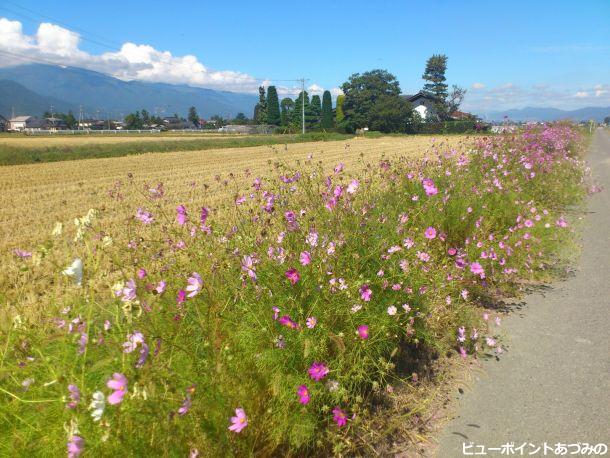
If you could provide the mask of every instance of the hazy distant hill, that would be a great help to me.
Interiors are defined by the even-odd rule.
[[[80,104],[84,107],[87,116],[95,116],[99,110],[99,117],[119,117],[135,110],[145,108],[150,112],[166,116],[176,113],[186,117],[189,106],[195,106],[200,116],[207,118],[215,114],[225,116],[234,116],[239,112],[245,113],[248,118],[252,116],[254,107],[258,99],[257,95],[214,90],[181,85],[135,81],[123,81],[104,74],[80,68],[37,64],[31,64],[12,67],[0,68],[0,80],[10,80],[16,82],[42,97],[39,105],[30,106],[31,114],[39,115],[49,109],[50,101],[42,98],[53,98],[57,110],[63,110],[59,107],[71,107],[77,115]],[[6,105],[2,97],[2,106]]]
[[[574,110],[563,110],[554,108],[540,107],[526,107],[521,109],[514,109],[503,111],[490,112],[485,114],[481,113],[481,117],[490,121],[502,121],[506,115],[512,121],[551,121],[565,119],[569,119],[577,121],[592,119],[601,122],[605,117],[610,116],[610,107],[587,107]]]
[[[52,106],[55,111],[66,112],[69,110],[78,110],[78,106],[76,106],[52,97],[46,97],[28,89],[22,85],[14,81],[0,79],[0,114],[8,118],[14,113],[16,116],[28,114],[34,115],[39,117]]]

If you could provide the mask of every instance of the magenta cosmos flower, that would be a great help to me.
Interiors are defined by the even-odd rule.
[[[437,233],[435,228],[433,227],[428,227],[425,231],[424,235],[425,235],[426,238],[431,240],[432,239],[436,238]]]
[[[244,428],[248,426],[248,422],[247,417],[245,411],[241,408],[236,408],[235,411],[235,416],[231,418],[231,424],[228,429],[236,433],[240,433]]]
[[[318,362],[314,362],[311,366],[308,371],[309,377],[315,381],[319,381],[323,379],[329,373],[329,369],[324,363]]]
[[[485,278],[485,273],[483,268],[480,263],[476,262],[474,262],[470,264],[470,270],[473,274],[478,275],[482,278]]]
[[[337,406],[332,410],[333,415],[333,419],[337,424],[340,427],[346,425],[347,421],[347,416],[345,412]]]
[[[285,275],[292,284],[294,285],[300,280],[300,276],[298,272],[295,268],[290,268],[289,270],[285,272]]]
[[[67,450],[68,458],[75,458],[79,456],[83,452],[84,446],[84,440],[79,436],[74,435],[70,437],[70,438],[67,444]]]
[[[362,325],[360,326],[359,326],[357,331],[360,338],[364,340],[368,339],[369,337],[369,326],[367,325]]]
[[[197,272],[193,272],[187,281],[188,284],[186,288],[185,288],[188,293],[187,297],[191,298],[197,295],[201,291],[203,284],[202,278]]]
[[[121,403],[127,391],[128,387],[128,381],[125,375],[118,373],[114,373],[111,379],[107,383],[107,387],[114,390],[112,394],[108,396],[107,400],[109,404],[113,405]]]
[[[422,180],[422,184],[424,188],[425,192],[427,196],[432,196],[437,194],[438,190],[435,185],[433,181],[430,179],[426,178]]]
[[[362,299],[366,302],[370,301],[372,295],[372,291],[369,286],[368,284],[363,284],[359,290]]]
[[[297,391],[297,395],[299,398],[299,403],[303,404],[304,405],[309,403],[310,399],[310,394],[308,389],[306,385],[302,385],[298,387]]]

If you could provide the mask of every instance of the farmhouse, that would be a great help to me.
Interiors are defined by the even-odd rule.
[[[42,128],[51,131],[66,130],[68,127],[66,123],[63,119],[54,117],[45,118]]]
[[[17,116],[9,120],[9,131],[20,131],[41,130],[44,126],[44,122],[38,118],[33,116]]]
[[[436,117],[435,98],[431,95],[420,91],[420,92],[414,95],[404,95],[402,96],[412,104],[413,108],[424,120]]]

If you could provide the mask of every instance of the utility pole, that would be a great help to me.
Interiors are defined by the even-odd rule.
[[[301,92],[302,98],[302,134],[305,134],[305,81],[308,81],[308,79],[303,78],[299,78],[301,79],[296,80],[301,82],[302,94]]]

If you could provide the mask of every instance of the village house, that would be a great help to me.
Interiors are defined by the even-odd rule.
[[[37,131],[42,130],[45,124],[44,121],[34,116],[29,116],[17,116],[9,120],[9,131],[20,131],[18,132],[37,130]]]
[[[420,116],[423,120],[432,119],[436,117],[435,99],[433,96],[420,91],[420,92],[414,95],[402,95],[406,100],[410,102],[413,108]]]

